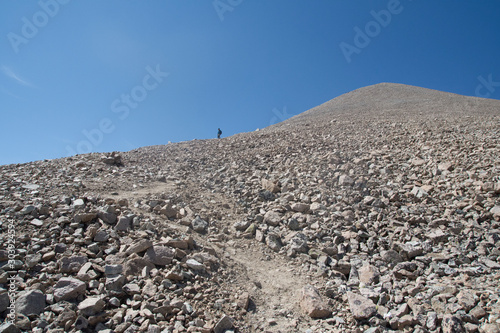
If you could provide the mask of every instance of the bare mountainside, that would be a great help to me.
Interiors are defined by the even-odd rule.
[[[393,332],[500,332],[500,101],[473,98],[403,85],[385,83],[352,91],[284,122],[262,130],[221,139],[199,140],[142,148],[124,153],[79,155],[75,157],[0,167],[0,317],[3,322],[0,332]]]

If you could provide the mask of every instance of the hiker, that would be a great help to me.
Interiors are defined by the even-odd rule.
[[[217,137],[219,140],[222,133],[221,129],[219,128],[218,127]]]

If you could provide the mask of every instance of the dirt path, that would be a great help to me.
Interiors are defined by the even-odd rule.
[[[302,277],[294,272],[297,270],[288,263],[284,259],[273,254],[269,255],[265,253],[268,249],[252,240],[244,246],[225,248],[229,258],[242,268],[242,275],[238,277],[240,281],[250,281],[247,285],[254,304],[247,316],[251,326],[251,332],[293,332],[298,330],[299,321],[295,320],[301,316],[298,306],[300,290],[306,283]]]
[[[234,294],[238,289],[249,293],[251,300],[251,304],[247,313],[244,318],[245,324],[244,332],[303,332],[311,322],[310,318],[304,317],[301,313],[299,307],[300,291],[307,282],[294,265],[286,258],[276,254],[265,245],[252,239],[235,238],[233,234],[228,235],[229,241],[223,242],[211,243],[207,236],[191,233],[197,243],[203,246],[208,246],[215,249],[219,256],[232,271],[234,283],[228,283],[227,288],[233,289]],[[108,196],[117,199],[125,198],[131,203],[149,196],[166,192],[188,192],[195,193],[199,202],[208,207],[215,205],[227,204],[229,216],[220,222],[220,230],[224,227],[231,228],[232,223],[243,217],[235,213],[236,209],[233,201],[220,193],[213,194],[207,191],[193,190],[193,183],[181,190],[172,183],[158,183],[131,191],[121,191],[117,193],[108,193]],[[175,229],[184,230],[187,228],[169,220],[168,225]]]

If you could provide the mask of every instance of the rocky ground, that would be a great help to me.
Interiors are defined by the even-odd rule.
[[[500,103],[399,85],[381,84],[354,91],[275,126],[222,139],[200,140],[137,149],[126,153],[80,155],[69,158],[0,167],[0,306],[1,332],[395,332],[500,332]],[[14,324],[8,323],[11,313],[17,316]]]

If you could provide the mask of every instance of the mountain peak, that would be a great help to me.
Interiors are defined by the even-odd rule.
[[[442,115],[447,116],[460,116],[478,112],[483,113],[497,113],[500,106],[500,101],[475,97],[471,97],[414,86],[396,83],[385,82],[357,89],[342,95],[287,120],[285,124],[303,121],[322,121],[341,116],[354,117],[360,116],[365,117],[403,117],[413,114],[432,116]]]

